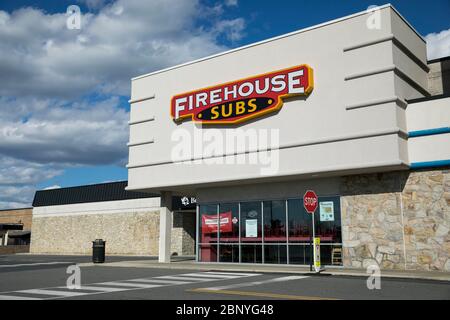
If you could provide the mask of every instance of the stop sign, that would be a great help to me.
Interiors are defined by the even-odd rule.
[[[308,213],[313,214],[317,208],[318,206],[318,198],[315,192],[311,190],[307,190],[304,195],[303,198],[303,204],[305,209]]]

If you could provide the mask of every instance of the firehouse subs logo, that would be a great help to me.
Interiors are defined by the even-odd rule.
[[[190,117],[194,122],[206,124],[235,124],[279,110],[283,104],[283,99],[294,96],[306,96],[313,90],[313,71],[307,64],[277,71],[198,90],[177,95],[171,98],[171,114],[173,119],[178,122]]]

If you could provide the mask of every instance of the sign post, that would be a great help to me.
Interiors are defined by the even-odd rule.
[[[320,237],[316,241],[315,232],[315,225],[314,214],[318,206],[318,198],[315,192],[311,190],[307,190],[303,197],[303,204],[306,211],[311,214],[312,218],[312,237],[310,243],[313,248],[311,258],[310,267],[310,271],[312,271],[312,266],[314,263],[314,268],[316,272],[320,272]],[[314,246],[312,245],[314,240]]]

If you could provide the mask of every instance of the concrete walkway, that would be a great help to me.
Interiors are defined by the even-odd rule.
[[[146,268],[181,269],[185,270],[218,271],[249,272],[267,273],[312,274],[316,273],[310,272],[309,267],[302,266],[272,265],[211,263],[198,263],[189,257],[178,257],[170,263],[159,263],[157,259],[149,258],[149,260],[135,260],[115,262],[108,262],[103,264],[83,263],[78,265],[81,267],[90,267],[94,266],[105,267],[123,267]],[[381,270],[381,276],[385,278],[419,279],[441,281],[450,281],[450,272],[427,271]],[[341,268],[333,267],[329,267],[320,272],[320,276],[328,275],[339,276],[354,276],[367,278],[369,275],[366,270],[360,269]]]

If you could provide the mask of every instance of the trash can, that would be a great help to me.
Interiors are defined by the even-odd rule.
[[[104,263],[105,259],[105,245],[106,241],[104,241],[101,239],[95,239],[97,240],[93,241],[93,248],[92,259],[93,263]]]

